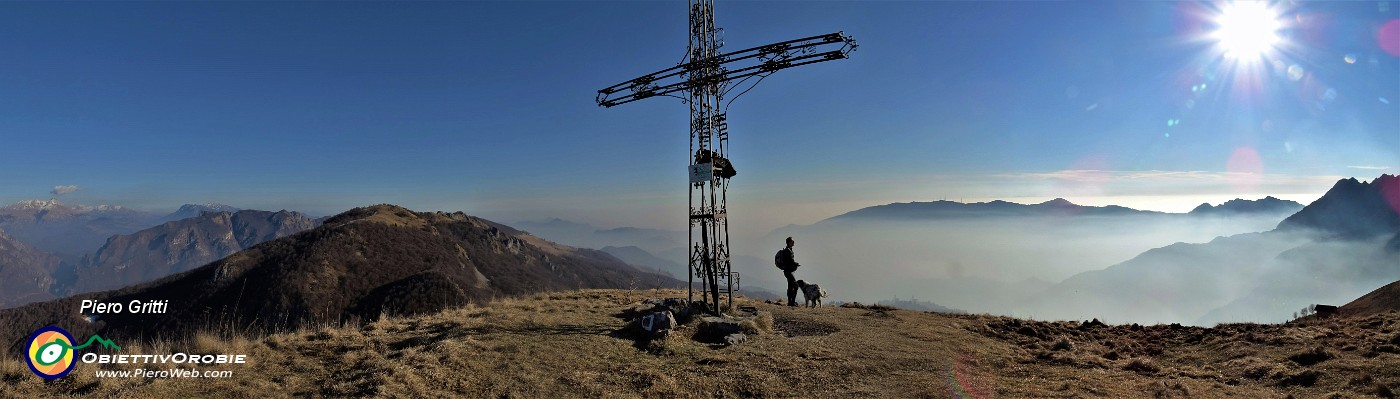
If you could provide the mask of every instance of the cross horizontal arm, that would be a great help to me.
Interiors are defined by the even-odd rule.
[[[727,82],[752,76],[769,74],[778,70],[825,61],[848,58],[848,54],[857,47],[854,39],[839,32],[764,45],[719,55],[712,58],[691,61],[599,90],[596,100],[600,106],[611,107],[647,98],[685,91],[709,85],[722,85]]]

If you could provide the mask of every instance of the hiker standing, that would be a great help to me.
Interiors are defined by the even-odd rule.
[[[795,242],[791,236],[786,239],[786,247],[775,254],[775,265],[782,270],[787,282],[787,290],[788,306],[797,306],[796,301],[796,296],[798,289],[796,281],[793,272],[800,266],[795,260],[795,253],[793,247]]]

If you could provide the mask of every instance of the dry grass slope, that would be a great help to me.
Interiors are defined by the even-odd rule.
[[[1351,320],[1317,320],[1284,325],[1235,324],[1213,329],[1165,326],[1082,326],[1076,322],[1038,322],[986,316],[937,314],[876,307],[791,308],[746,300],[738,302],[772,314],[772,323],[746,343],[728,347],[696,341],[687,325],[662,341],[641,345],[624,331],[626,310],[645,298],[684,296],[684,292],[664,291],[584,290],[497,301],[486,306],[471,305],[419,317],[386,318],[361,326],[306,327],[297,332],[260,337],[222,337],[203,333],[190,340],[128,345],[125,353],[213,352],[250,354],[251,364],[231,367],[232,379],[96,379],[91,365],[82,365],[69,376],[49,384],[35,377],[15,358],[0,359],[0,397],[94,396],[99,397],[485,397],[975,397],[983,398],[1080,397],[1374,397],[1400,390],[1400,315],[1389,313]]]
[[[1400,281],[1396,281],[1373,291],[1341,307],[1338,312],[1339,315],[1352,317],[1370,315],[1400,309]],[[1396,235],[1397,239],[1400,239],[1400,235]]]

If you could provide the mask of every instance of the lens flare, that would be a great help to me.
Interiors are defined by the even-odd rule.
[[[1244,146],[1234,149],[1227,160],[1226,165],[1228,180],[1237,192],[1254,192],[1261,180],[1264,167],[1260,154],[1253,147]]]
[[[1293,81],[1298,81],[1303,78],[1305,71],[1301,66],[1295,64],[1288,67],[1287,72],[1288,78]]]
[[[977,360],[967,353],[963,353],[955,359],[949,369],[947,386],[951,397],[980,399],[993,396],[991,387],[987,386],[985,378],[978,369]]]
[[[1225,6],[1216,20],[1218,28],[1212,35],[1227,57],[1238,59],[1256,59],[1273,49],[1281,40],[1278,34],[1281,24],[1278,19],[1278,14],[1263,2],[1236,2]]]
[[[1383,24],[1377,31],[1376,36],[1377,43],[1381,49],[1390,55],[1400,57],[1400,19],[1392,19]]]

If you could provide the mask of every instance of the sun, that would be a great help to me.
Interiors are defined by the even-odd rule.
[[[1216,19],[1217,28],[1212,35],[1220,48],[1227,57],[1241,60],[1256,59],[1273,49],[1281,40],[1278,34],[1281,24],[1278,12],[1270,8],[1266,2],[1257,1],[1226,3]]]

